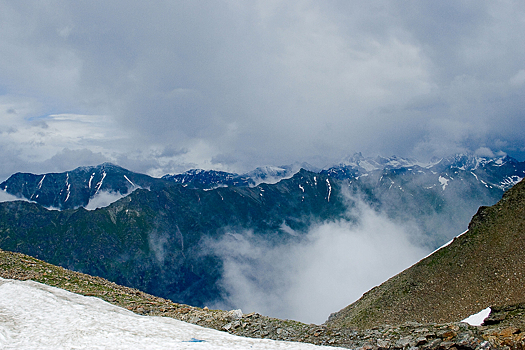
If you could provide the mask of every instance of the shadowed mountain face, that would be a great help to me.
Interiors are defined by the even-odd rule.
[[[235,233],[248,231],[275,246],[304,240],[312,224],[341,220],[355,220],[348,211],[356,202],[363,201],[379,212],[386,213],[391,220],[414,227],[412,239],[433,249],[465,229],[470,219],[480,205],[493,205],[509,187],[525,175],[525,164],[508,157],[486,158],[459,156],[424,165],[402,158],[366,158],[358,154],[335,167],[320,172],[296,171],[294,167],[265,167],[244,175],[196,170],[159,179],[135,173],[108,163],[95,167],[82,167],[66,173],[37,175],[17,173],[0,185],[0,190],[37,203],[19,202],[0,203],[0,248],[25,253],[58,265],[99,276],[180,302],[202,306],[224,298],[225,292],[218,283],[223,273],[223,257],[206,243]],[[110,194],[115,201],[110,205],[93,205],[104,194]],[[278,183],[253,185],[265,179],[274,182],[283,177]],[[58,207],[61,211],[45,209]]]
[[[525,268],[525,182],[521,181],[506,193],[498,203],[491,207],[480,207],[477,213],[472,219],[468,231],[431,255],[377,287],[364,294],[362,298],[330,317],[326,324],[332,325],[367,328],[382,324],[401,324],[408,321],[425,322],[449,322],[458,321],[489,306],[525,303]]]
[[[221,261],[210,250],[206,250],[205,241],[223,236],[231,230],[248,229],[280,244],[293,239],[300,239],[300,235],[308,228],[313,220],[331,220],[344,216],[346,208],[341,197],[334,196],[341,191],[338,183],[332,183],[327,177],[301,170],[292,178],[273,185],[263,184],[257,187],[242,187],[221,188],[211,191],[188,189],[178,184],[168,183],[163,187],[137,190],[107,207],[91,211],[80,208],[72,210],[48,210],[37,204],[22,201],[0,203],[0,245],[3,249],[25,253],[55,264],[78,271],[104,277],[124,285],[135,287],[153,294],[196,305],[220,298],[221,292],[216,283],[221,274]],[[290,228],[296,235],[290,235]]]
[[[33,201],[49,208],[64,209],[69,209],[88,206],[90,200],[103,193],[109,193],[121,195],[125,195],[138,188],[146,188],[162,186],[165,181],[141,174],[135,173],[109,163],[105,163],[95,167],[81,167],[69,172],[37,175],[29,173],[18,173],[13,175],[7,180],[0,184],[0,189],[15,196]]]
[[[458,155],[423,164],[414,160],[395,157],[386,158],[378,157],[374,158],[364,157],[359,153],[344,160],[338,165],[316,173],[329,178],[334,182],[340,181],[345,189],[345,194],[363,199],[366,203],[395,221],[402,223],[411,223],[424,237],[425,244],[435,248],[451,237],[465,230],[470,219],[480,205],[493,205],[500,199],[504,191],[525,177],[525,164],[507,156],[488,158],[465,155]],[[157,190],[177,183],[187,189],[213,190],[223,187],[252,187],[261,182],[277,183],[281,179],[290,178],[299,171],[299,166],[312,167],[306,164],[277,167],[261,167],[243,175],[222,172],[193,169],[181,174],[165,176],[159,179],[135,173],[111,164],[107,163],[94,167],[81,167],[69,172],[37,175],[24,173],[16,173],[0,185],[0,189],[10,194],[36,202],[48,208],[67,209],[82,207],[89,209],[105,206],[139,188]]]

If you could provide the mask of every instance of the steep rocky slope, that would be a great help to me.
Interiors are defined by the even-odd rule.
[[[383,324],[397,325],[408,321],[441,323],[458,321],[491,305],[504,305],[525,303],[525,182],[521,181],[506,193],[498,203],[491,207],[481,207],[473,218],[466,233],[456,238],[449,244],[406,270],[366,293],[359,300],[331,316],[326,324],[333,326],[368,328]]]

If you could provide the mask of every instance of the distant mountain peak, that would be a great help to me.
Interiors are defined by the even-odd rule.
[[[18,173],[13,175],[7,180],[0,184],[0,188],[6,192],[21,198],[25,198],[40,204],[48,208],[63,209],[71,209],[79,207],[87,207],[92,199],[103,192],[113,194],[113,198],[117,199],[140,187],[145,188],[158,184],[164,180],[152,178],[146,175],[135,173],[111,163],[104,163],[97,166],[91,166],[79,167],[70,171],[59,173],[52,173],[36,175],[29,173]]]

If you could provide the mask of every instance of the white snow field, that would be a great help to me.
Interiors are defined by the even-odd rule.
[[[82,296],[32,281],[20,281],[0,278],[0,349],[7,349],[221,349],[326,349],[331,348],[301,343],[245,338],[164,317],[141,316],[93,297]]]

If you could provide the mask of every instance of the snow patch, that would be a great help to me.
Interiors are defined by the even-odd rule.
[[[164,317],[146,316],[137,315],[125,309],[110,304],[98,298],[82,296],[32,281],[19,281],[0,278],[0,310],[2,310],[2,326],[0,330],[0,348],[5,349],[109,349],[259,349],[329,349],[330,347],[315,346],[310,344],[246,338]]]
[[[448,184],[449,180],[450,179],[447,179],[441,176],[440,175],[438,179],[439,181],[442,186],[442,187],[443,192]]]
[[[98,192],[100,189],[106,176],[107,175],[105,171],[104,171],[102,175],[102,179],[98,182],[96,186],[96,190],[95,193],[99,193]]]
[[[89,180],[88,187],[90,190],[91,188],[92,181],[95,175],[95,173],[92,173]]]
[[[40,180],[38,185],[38,189],[42,189],[41,188],[43,184],[44,178],[45,180],[46,175],[43,175],[42,179]]]
[[[468,317],[461,321],[462,322],[467,323],[472,326],[481,326],[486,318],[490,315],[491,311],[491,307],[486,307],[488,308],[484,309],[479,312]]]
[[[134,187],[136,187],[136,185],[125,175],[123,175],[126,180]]]
[[[67,190],[66,188],[67,193],[66,198],[64,202],[67,202],[70,196],[70,191],[71,185],[69,183],[69,173],[66,173],[66,184]]]
[[[67,195],[65,201],[66,202],[67,202],[70,196],[70,189],[71,185],[69,184],[67,184]]]
[[[500,186],[497,186],[504,189],[506,189],[512,187],[518,183],[524,178],[516,175],[512,175],[504,179],[500,182]]]

